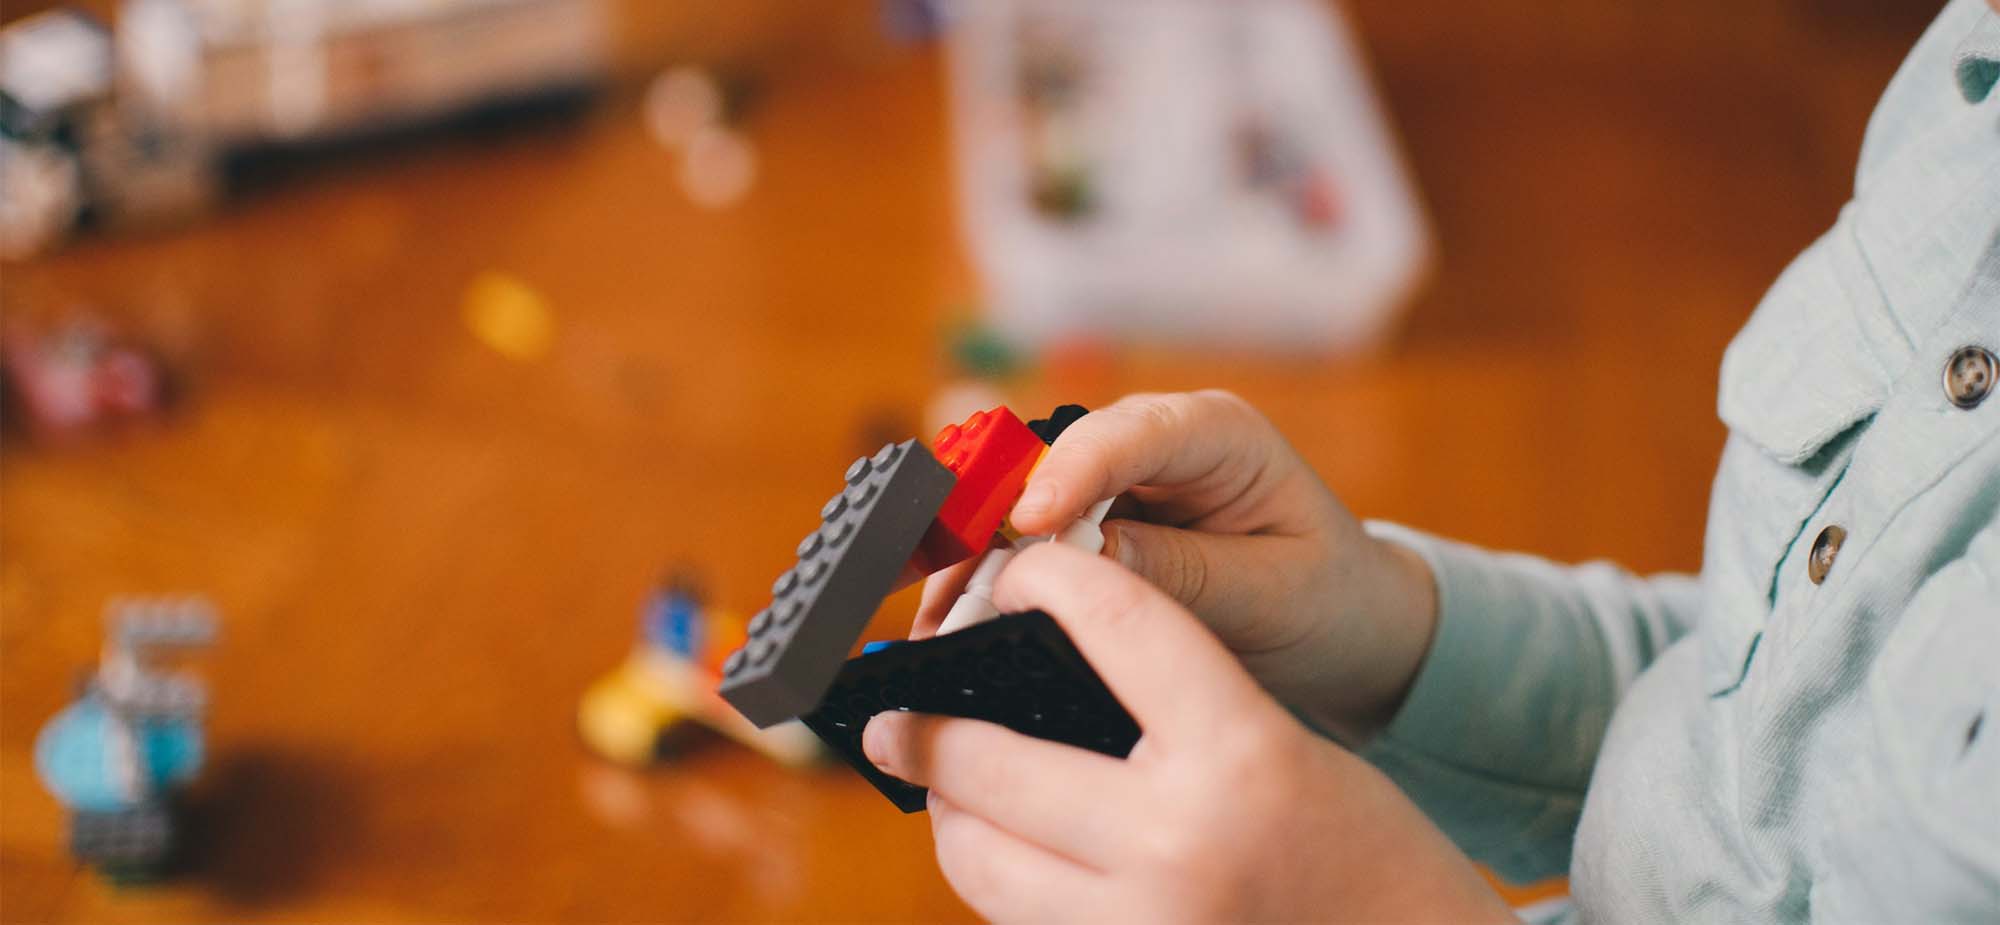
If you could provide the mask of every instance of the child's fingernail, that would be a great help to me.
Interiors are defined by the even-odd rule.
[[[1045,511],[1054,505],[1056,492],[1051,485],[1045,483],[1029,487],[1016,505],[1016,511],[1030,513]]]
[[[1129,541],[1121,528],[1108,524],[1102,526],[1105,542],[1103,554],[1118,562],[1126,568],[1135,572],[1139,570],[1138,552]]]
[[[894,731],[892,727],[897,713],[881,713],[871,718],[864,728],[862,743],[864,753],[872,763],[886,772],[891,772],[891,740]]]

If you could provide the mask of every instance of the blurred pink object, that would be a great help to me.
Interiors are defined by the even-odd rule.
[[[165,381],[157,360],[142,348],[117,339],[104,323],[88,316],[64,320],[50,330],[34,331],[18,326],[9,328],[0,342],[0,358],[7,386],[17,399],[14,411],[23,416],[28,430],[44,436],[68,436],[114,421],[147,416],[165,406]]]

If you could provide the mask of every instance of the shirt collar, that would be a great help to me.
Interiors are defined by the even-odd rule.
[[[1972,30],[1961,42],[1954,57],[1956,78],[1960,91],[1968,102],[1976,103],[1984,100],[2000,80],[2000,14],[1985,12]]]

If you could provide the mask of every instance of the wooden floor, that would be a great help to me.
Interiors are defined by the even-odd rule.
[[[940,322],[974,290],[952,215],[940,60],[935,52],[797,43],[773,62],[750,126],[764,159],[761,184],[737,209],[704,213],[679,194],[671,159],[643,134],[629,87],[575,127],[482,144],[443,143],[312,172],[174,235],[80,243],[52,257],[0,267],[5,312],[27,317],[92,305],[158,341],[190,379],[189,402],[159,428],[74,448],[6,444],[0,459],[0,918],[12,921],[954,920],[969,917],[936,873],[923,817],[899,817],[853,775],[791,773],[720,742],[656,773],[629,775],[589,758],[572,732],[577,694],[628,650],[639,600],[668,563],[698,562],[723,602],[754,609],[846,461],[889,431],[914,432],[941,373]],[[1697,567],[1708,480],[1724,435],[1711,410],[1720,351],[1782,265],[1836,215],[1874,98],[1932,10],[1854,0],[1410,4],[1351,2],[1435,225],[1441,258],[1394,346],[1372,357],[1283,361],[1150,347],[1054,360],[1015,392],[1027,409],[1060,399],[1100,403],[1128,390],[1228,386],[1267,410],[1356,510],[1492,544],[1659,569]],[[77,870],[61,848],[62,814],[31,773],[31,740],[94,656],[107,595],[184,589],[210,594],[225,613],[225,640],[205,663],[214,696],[198,871],[172,886],[122,893]],[[468,335],[458,311],[467,282],[486,270],[511,274],[544,296],[557,321],[553,349],[542,361],[511,361]],[[893,633],[913,602],[900,597],[877,627]]]

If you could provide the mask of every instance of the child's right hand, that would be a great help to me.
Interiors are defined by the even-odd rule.
[[[1188,394],[1134,395],[1088,414],[1067,429],[1037,468],[1011,518],[1022,533],[1055,533],[1102,498],[1125,495],[1135,504],[1105,522],[1105,554],[1127,566],[1194,611],[1281,702],[1354,742],[1367,738],[1393,716],[1427,650],[1436,619],[1436,593],[1430,570],[1414,553],[1369,535],[1263,416],[1232,393],[1209,391]],[[926,584],[912,636],[930,636],[961,590],[977,559],[935,574]]]

